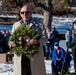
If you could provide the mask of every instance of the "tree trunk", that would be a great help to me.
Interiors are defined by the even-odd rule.
[[[44,19],[43,23],[44,23],[46,28],[49,27],[51,31],[51,25],[52,19],[52,15],[51,11],[44,11]]]
[[[51,27],[52,17],[52,4],[50,0],[47,0],[45,3],[46,7],[44,11],[44,22],[46,29],[47,27],[50,28],[51,31]]]

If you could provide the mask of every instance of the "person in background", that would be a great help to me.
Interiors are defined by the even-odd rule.
[[[69,49],[73,56],[74,61],[74,65],[75,73],[74,75],[76,75],[76,21],[74,21],[73,24],[72,37],[72,42],[69,48]]]
[[[76,36],[76,21],[74,21],[73,24],[72,35],[72,42],[73,40]]]
[[[47,32],[48,40],[45,46],[46,52],[46,59],[48,59],[48,57],[52,57],[52,53],[54,48],[54,36],[50,29],[51,28],[47,28],[46,30]]]
[[[66,75],[67,73],[71,73],[69,72],[70,64],[70,63],[73,57],[72,58],[72,53],[68,48],[68,52],[66,52],[65,58],[65,62],[64,67]]]
[[[1,32],[0,33],[0,53],[3,53],[3,49],[2,51],[3,45],[3,38],[4,38]]]
[[[2,47],[2,52],[4,53],[8,53],[6,52],[10,51],[8,44],[9,37],[11,37],[5,32],[8,30],[1,30],[2,37],[1,35],[2,39],[1,40],[2,43],[1,45]]]
[[[6,42],[7,46],[8,45],[8,41],[9,41],[10,34],[8,30],[4,30],[4,33],[3,34],[5,38]]]
[[[54,38],[54,42],[59,42],[60,40],[59,33],[54,26],[53,30]]]
[[[65,50],[63,48],[59,47],[59,43],[57,42],[54,43],[54,48],[52,56],[52,73],[53,75],[57,75],[59,70],[60,73],[62,68],[64,61],[65,63]]]
[[[66,44],[67,50],[67,52],[70,45],[72,43],[70,42],[71,40],[70,30],[68,28],[65,34]]]
[[[14,75],[46,75],[46,73],[44,61],[43,46],[47,41],[47,36],[45,27],[41,20],[37,18],[32,17],[31,14],[32,16],[32,11],[30,3],[28,3],[24,5],[20,10],[20,15],[22,19],[20,21],[16,22],[13,24],[12,33],[16,30],[14,29],[16,29],[22,24],[26,24],[33,27],[34,29],[38,31],[38,32],[41,37],[39,40],[35,39],[30,39],[30,44],[39,44],[38,53],[39,54],[37,54],[33,57],[29,59],[29,58],[26,57],[26,55],[21,55],[23,56],[19,57],[15,54],[14,55]],[[10,46],[15,46],[15,43],[12,41],[10,41]]]
[[[73,75],[76,75],[76,37],[74,41],[74,38],[73,41],[71,45],[70,46],[69,50],[72,54],[74,62],[74,64],[75,74]]]

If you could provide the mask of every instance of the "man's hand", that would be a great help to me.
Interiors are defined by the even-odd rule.
[[[69,52],[72,53],[72,48],[69,48]]]
[[[10,41],[9,44],[10,48],[15,47],[13,46],[17,46],[16,45],[14,41]]]
[[[40,42],[36,39],[31,39],[30,42],[31,45],[36,44],[38,44]]]
[[[61,59],[57,58],[56,61],[61,61]]]

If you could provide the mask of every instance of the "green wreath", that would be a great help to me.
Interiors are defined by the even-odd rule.
[[[16,45],[16,46],[11,49],[17,56],[20,56],[25,55],[29,58],[30,58],[36,54],[37,52],[38,54],[38,50],[37,50],[39,46],[36,44],[32,45],[29,43],[30,39],[38,39],[39,41],[40,37],[37,31],[33,28],[27,25],[21,24],[23,25],[21,25],[14,31],[10,37],[9,41],[14,41]]]

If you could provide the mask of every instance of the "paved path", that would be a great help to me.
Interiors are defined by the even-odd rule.
[[[61,40],[59,43],[60,48],[61,46],[64,50],[68,49],[66,47],[66,41],[65,40]]]

